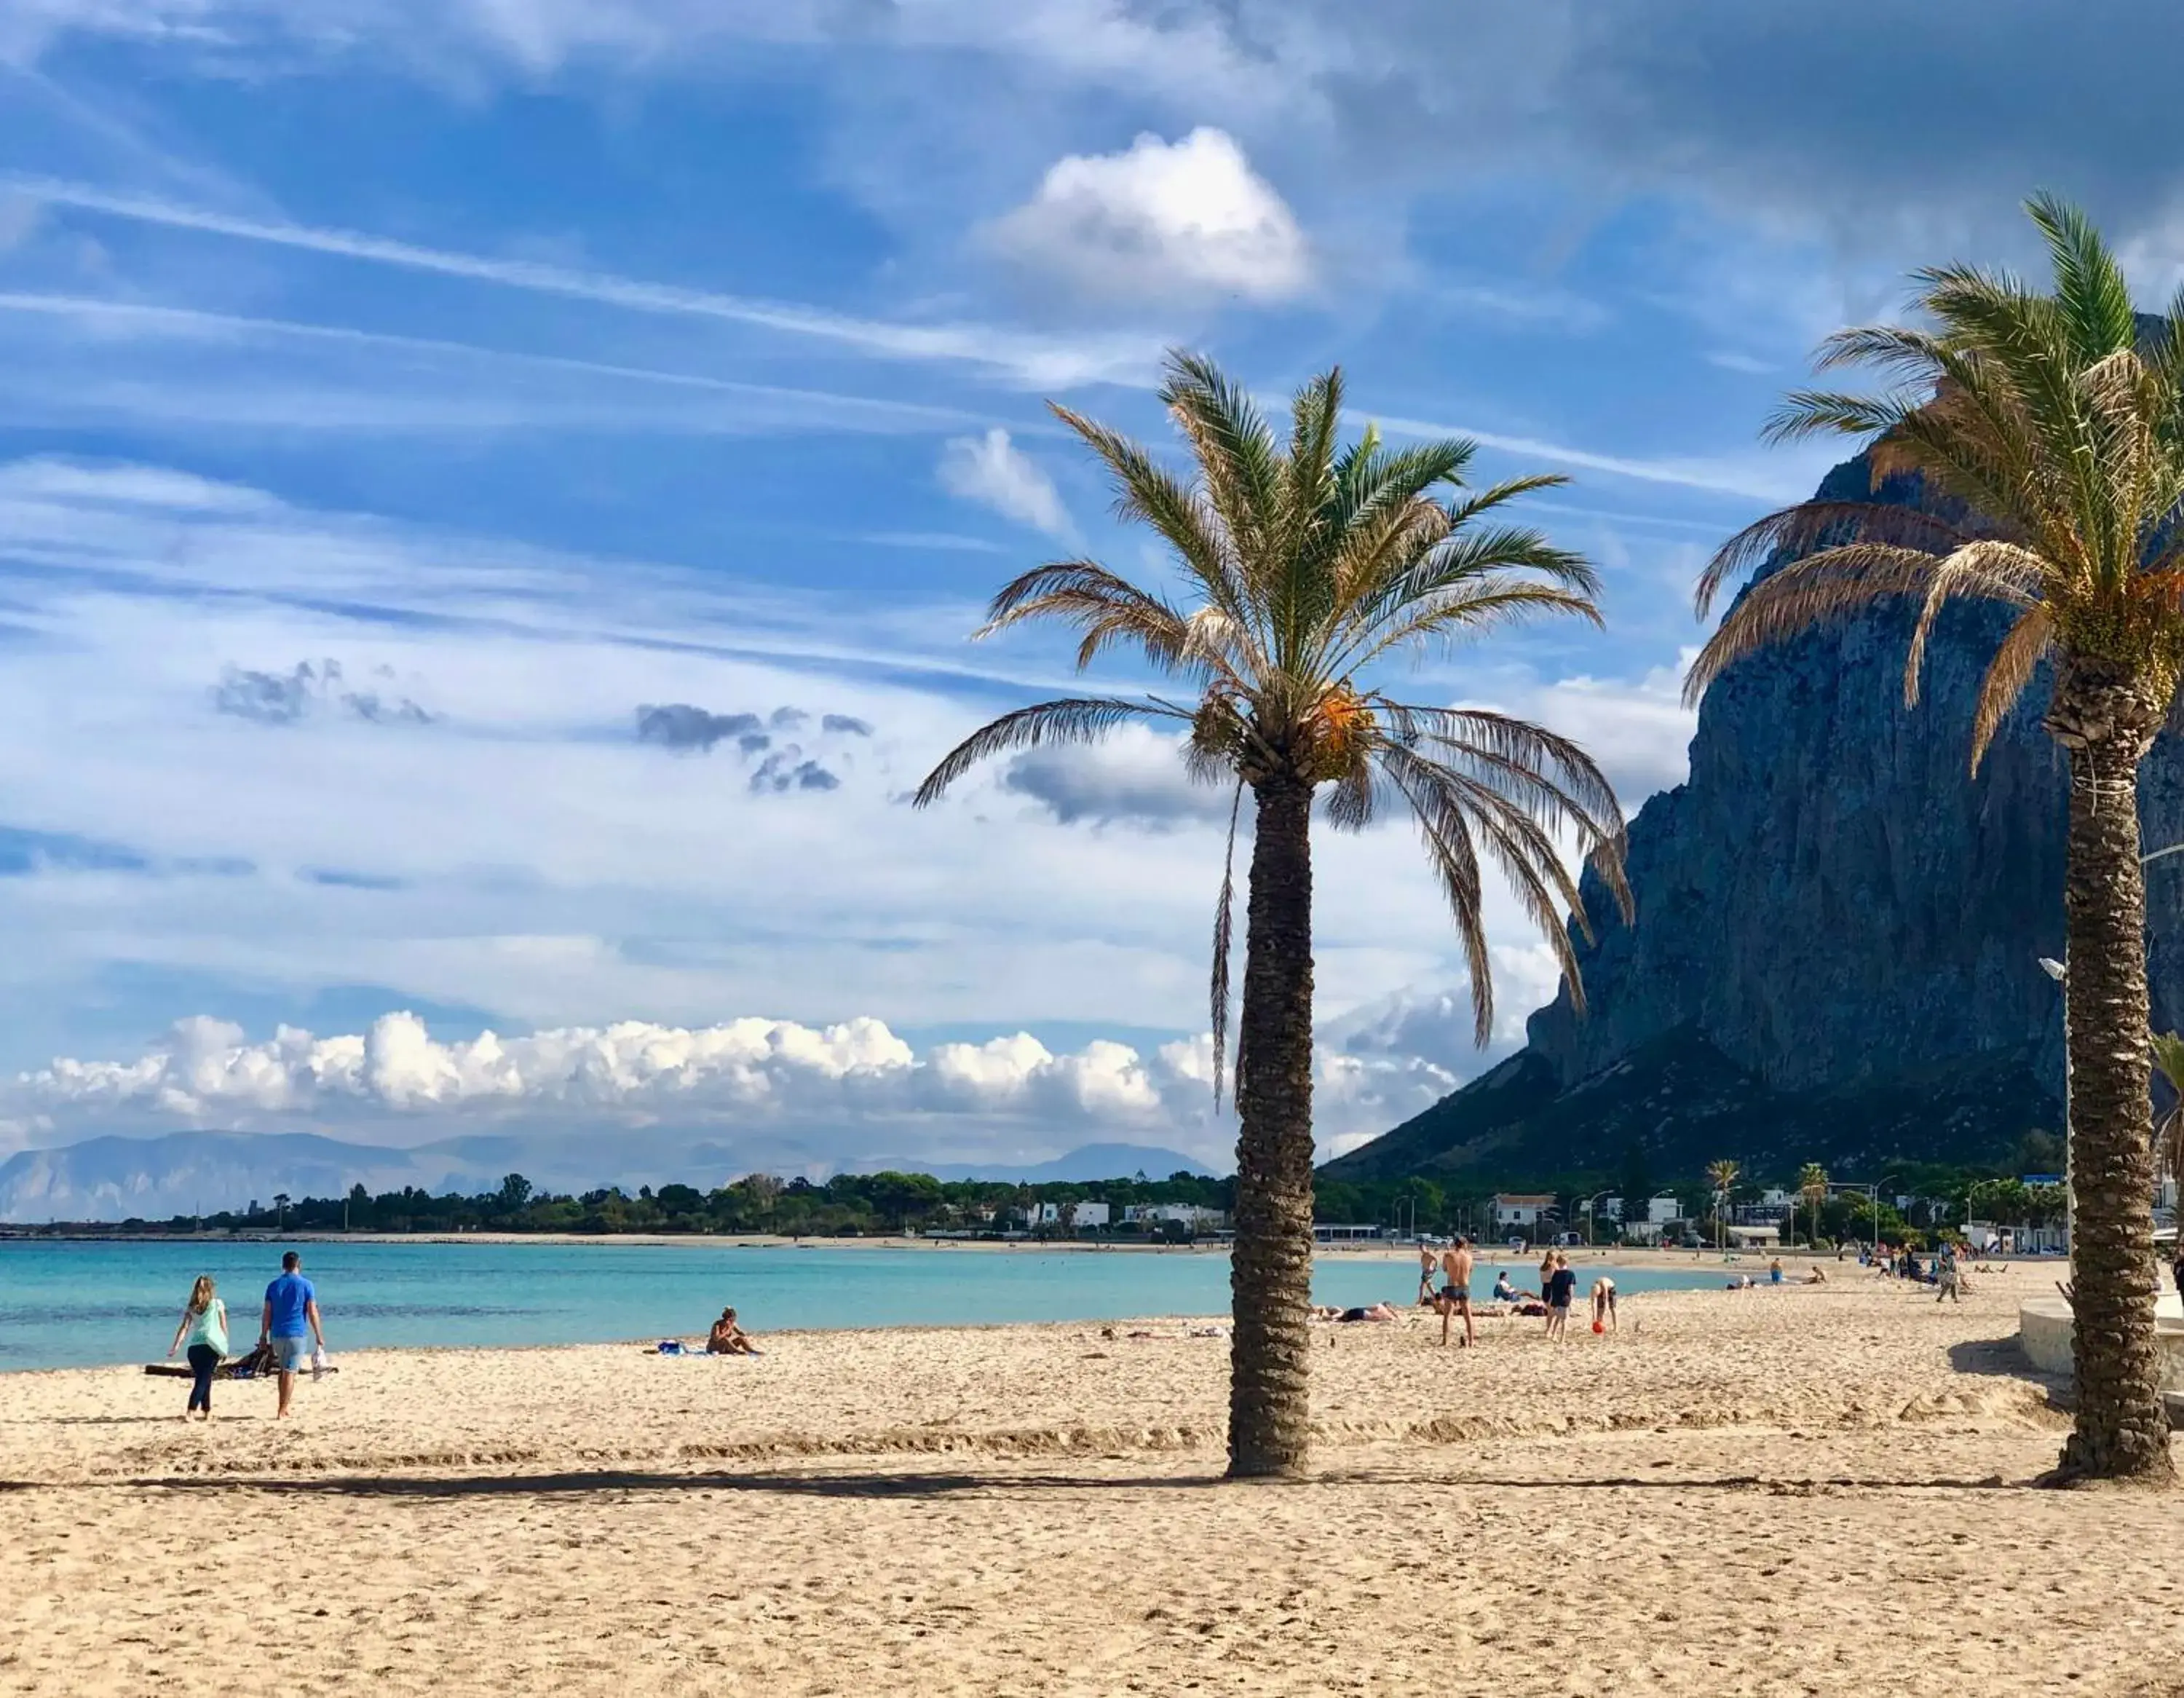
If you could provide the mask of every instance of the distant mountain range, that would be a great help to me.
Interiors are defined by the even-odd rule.
[[[911,1163],[905,1159],[854,1164],[854,1171],[872,1172],[889,1168],[928,1173],[940,1180],[982,1180],[997,1182],[1035,1184],[1124,1178],[1142,1173],[1150,1180],[1166,1180],[1178,1172],[1211,1176],[1214,1170],[1201,1159],[1168,1148],[1123,1143],[1102,1143],[1081,1146],[1049,1161],[1024,1165]]]
[[[407,1148],[389,1148],[314,1135],[187,1131],[148,1138],[101,1137],[61,1148],[22,1151],[0,1164],[0,1221],[159,1220],[269,1203],[275,1195],[337,1197],[359,1182],[374,1194],[414,1186],[434,1193],[489,1191],[510,1172],[521,1172],[541,1189],[576,1193],[616,1183],[628,1190],[673,1181],[711,1186],[759,1168],[786,1174],[813,1170],[811,1153],[734,1146],[682,1133],[617,1131],[612,1140],[563,1135],[469,1135]],[[1204,1171],[1204,1164],[1173,1150],[1128,1144],[1094,1144],[1037,1164],[918,1164],[905,1159],[856,1164],[861,1171],[902,1167],[948,1179],[981,1178],[1011,1183],[1107,1179],[1142,1172],[1159,1179],[1179,1170]]]

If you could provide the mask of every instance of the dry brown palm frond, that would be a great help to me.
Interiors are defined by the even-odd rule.
[[[1970,771],[1976,774],[1996,732],[2020,697],[2053,640],[2052,612],[2044,605],[2036,605],[2021,613],[1996,651],[1983,677],[1974,713],[1970,762]]]
[[[1702,619],[1708,615],[1722,584],[1751,569],[1781,556],[1806,556],[1821,549],[1861,542],[1896,546],[1940,556],[1975,539],[1977,533],[1938,515],[1918,508],[1842,500],[1815,500],[1800,504],[1753,522],[1724,543],[1702,571],[1695,592],[1695,612]]]
[[[1166,670],[1189,664],[1228,673],[1227,656],[1194,643],[1185,619],[1175,607],[1089,561],[1051,563],[1019,577],[994,597],[987,623],[972,634],[980,641],[1017,624],[1036,619],[1057,619],[1084,631],[1077,662],[1082,671],[1108,645],[1119,640],[1134,643],[1155,666]]]
[[[1918,704],[1924,659],[1932,630],[1943,607],[1951,600],[1967,596],[2006,600],[2020,608],[2033,605],[2041,593],[2045,561],[2018,544],[1987,539],[1967,544],[1936,562],[1911,641],[1904,670],[1903,695],[1907,707]]]
[[[1729,612],[1687,671],[1684,693],[1685,705],[1696,707],[1709,685],[1737,660],[1811,630],[1814,626],[1867,609],[1877,600],[1925,594],[1939,562],[1934,555],[1909,548],[1858,542],[1825,550],[1783,567],[1750,588]]]

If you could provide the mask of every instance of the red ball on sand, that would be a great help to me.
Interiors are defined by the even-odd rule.
[[[1604,1333],[1605,1330],[1604,1322],[1596,1319],[1592,1324],[1593,1333],[1599,1334]]]

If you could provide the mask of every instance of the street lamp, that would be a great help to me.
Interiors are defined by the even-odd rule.
[[[2060,960],[2043,956],[2037,958],[2039,967],[2063,988],[2065,1045],[2064,1053],[2065,1069],[2064,1102],[2064,1137],[2065,1156],[2064,1188],[2066,1250],[2075,1270],[2074,1209],[2075,1197],[2072,1164],[2072,1133],[2070,1113],[2070,1064],[2069,1051],[2069,973],[2067,941],[2064,957]],[[2184,852],[2184,841],[2180,841],[2140,857],[2141,870],[2154,862]]]

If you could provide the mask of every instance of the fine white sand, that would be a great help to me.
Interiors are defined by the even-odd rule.
[[[1815,1694],[1970,1684],[1981,1691],[2172,1695],[2184,1616],[2184,1505],[2146,1494],[2032,1490],[2066,1424],[2009,1343],[2019,1297],[2047,1286],[2052,1269],[1982,1278],[1962,1308],[1832,1265],[1826,1287],[1632,1296],[1618,1335],[1548,1343],[1534,1321],[1485,1321],[1477,1352],[1441,1351],[1435,1319],[1322,1328],[1314,1391],[1322,1436],[1315,1477],[1300,1485],[1219,1482],[1227,1343],[1185,1322],[782,1335],[760,1360],[655,1359],[632,1347],[348,1354],[339,1376],[298,1388],[299,1417],[276,1427],[270,1386],[220,1383],[211,1428],[177,1422],[186,1386],[114,1369],[0,1377],[0,1693],[841,1693],[1393,1692]]]

